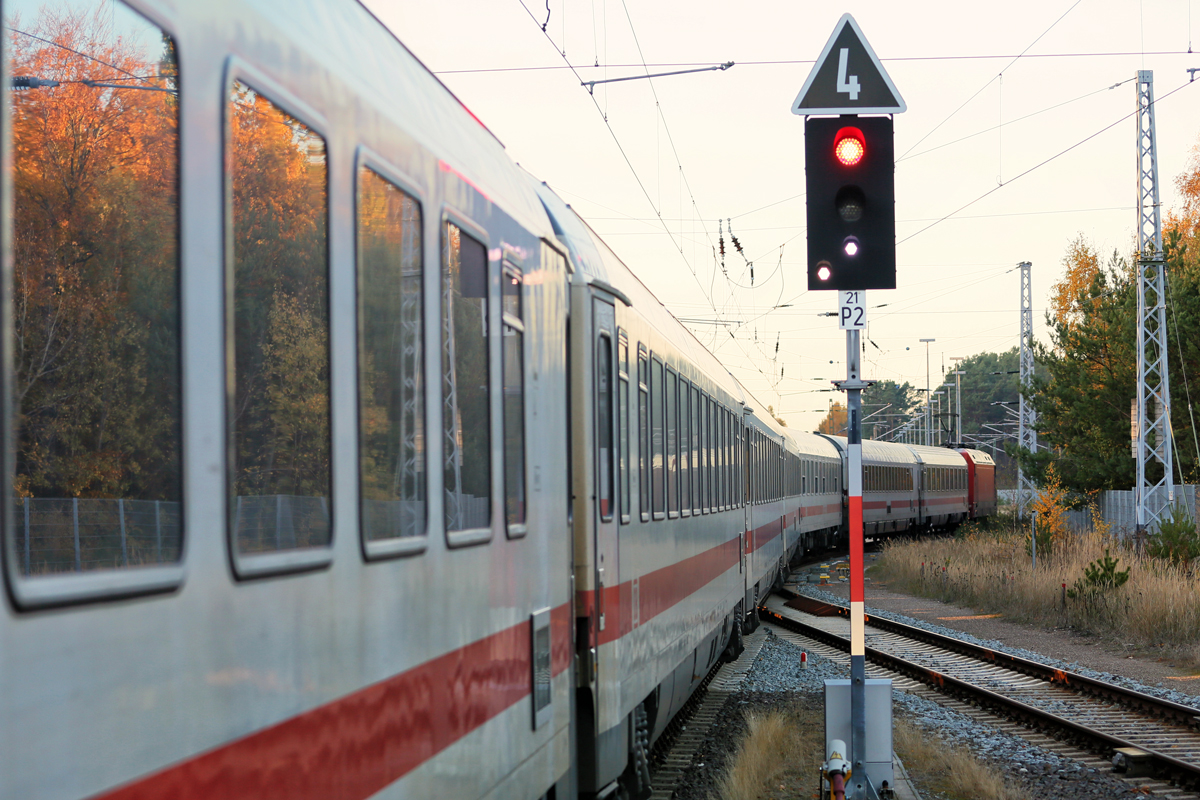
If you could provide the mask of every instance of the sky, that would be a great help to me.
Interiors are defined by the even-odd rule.
[[[897,290],[869,292],[863,377],[926,386],[926,337],[934,381],[960,357],[1007,350],[1019,344],[1019,262],[1031,261],[1036,338],[1047,342],[1045,313],[1069,243],[1081,235],[1105,257],[1136,251],[1137,159],[1136,74],[1153,69],[1160,194],[1164,212],[1180,205],[1174,179],[1187,169],[1200,135],[1200,81],[1190,85],[1187,67],[1200,67],[1200,0],[1129,1],[1063,0],[993,4],[954,2],[861,2],[844,6],[806,2],[723,3],[712,0],[362,0],[504,143],[510,156],[566,199],[670,310],[687,324],[763,405],[770,405],[793,428],[811,431],[841,394],[828,391],[830,379],[845,378],[845,335],[826,314],[837,306],[837,292],[806,292],[803,121],[790,107],[842,13],[851,12],[906,102],[908,111],[896,117]],[[589,92],[582,82],[712,66],[732,60],[735,66],[722,70],[604,84]],[[714,251],[725,240],[724,264]],[[734,249],[729,226],[745,252]]]

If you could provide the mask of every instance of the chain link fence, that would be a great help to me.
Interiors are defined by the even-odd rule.
[[[182,540],[181,505],[179,501],[153,500],[68,498],[19,498],[14,501],[16,537],[15,556],[23,575],[43,575],[175,563],[181,558]],[[257,553],[328,545],[332,537],[328,498],[282,495],[240,496],[235,501],[234,524],[240,553]],[[413,530],[412,519],[424,519],[424,510],[385,504],[389,507],[370,510],[385,527],[396,525],[401,530]]]
[[[243,554],[259,553],[328,545],[331,540],[331,524],[328,499],[324,497],[281,495],[238,496],[235,503],[234,522],[239,552]]]
[[[16,556],[22,573],[28,575],[86,571],[177,562],[180,558],[182,539],[179,501],[133,500],[135,499],[21,498],[14,502],[17,536]]]

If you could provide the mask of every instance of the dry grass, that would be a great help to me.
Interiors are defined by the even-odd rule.
[[[1007,618],[1044,625],[1069,625],[1113,638],[1125,644],[1140,647],[1167,647],[1177,656],[1200,661],[1200,586],[1184,567],[1135,552],[1098,531],[1056,539],[1048,553],[1039,548],[1037,571],[1032,569],[1025,536],[975,530],[957,539],[938,539],[888,543],[878,563],[877,574],[897,590],[966,605],[982,611],[1002,612]],[[1106,548],[1119,560],[1118,569],[1130,568],[1130,578],[1123,587],[1063,601],[1063,584],[1073,589],[1089,564],[1104,557]]]
[[[823,724],[819,714],[807,709],[794,708],[789,710],[751,711],[746,716],[748,730],[719,785],[719,797],[723,800],[750,800],[777,795],[773,790],[786,772],[799,776],[802,785],[806,782],[802,776],[809,776],[814,790],[816,772],[823,760]]]
[[[949,746],[905,720],[896,720],[893,727],[894,748],[912,777],[925,793],[931,789],[948,798],[967,800],[1022,800],[1026,796],[1015,788],[1006,784],[999,769],[978,759],[962,746]]]
[[[796,705],[787,709],[750,711],[746,715],[747,731],[719,784],[715,800],[768,800],[772,798],[810,798],[815,794],[817,771],[824,759],[823,717],[819,710]],[[936,791],[949,800],[1022,800],[1024,796],[1006,784],[999,769],[977,759],[965,748],[947,745],[903,719],[894,722],[894,747],[922,793]]]

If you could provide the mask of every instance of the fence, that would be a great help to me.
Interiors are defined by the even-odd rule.
[[[1099,516],[1110,528],[1113,534],[1123,536],[1135,532],[1137,523],[1135,493],[1131,490],[1111,490],[1100,493],[1095,509]],[[1174,503],[1186,509],[1193,520],[1197,520],[1197,485],[1175,485],[1174,490]],[[1075,530],[1088,530],[1094,526],[1093,509],[1067,511],[1067,523]],[[1165,494],[1151,497],[1150,508],[1162,511],[1167,505]],[[999,490],[998,495],[1001,502],[1016,503],[1016,490]]]
[[[178,562],[182,545],[181,504],[177,501],[124,499],[22,498],[13,501],[16,519],[16,556],[22,572],[27,575],[85,571]],[[283,495],[239,496],[236,500],[233,522],[240,552],[251,553],[329,544],[331,536],[331,523],[327,498]]]
[[[90,570],[178,561],[181,547],[180,502],[173,501],[121,499],[37,498],[22,498],[15,501],[17,537],[16,555],[24,574],[41,574]]]
[[[328,499],[322,496],[260,495],[258,496],[237,496],[234,511],[234,527],[240,553],[249,554],[328,545],[331,540],[331,524]]]

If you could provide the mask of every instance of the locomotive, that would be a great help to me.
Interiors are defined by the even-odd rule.
[[[5,3],[9,108],[3,120],[5,303],[0,311],[4,387],[3,609],[0,613],[0,796],[44,800],[163,798],[554,798],[640,796],[649,791],[648,751],[711,668],[736,655],[763,599],[799,555],[846,542],[844,439],[783,429],[558,195],[510,161],[498,139],[366,9],[355,2],[61,0],[18,18]],[[872,538],[948,527],[995,510],[994,467],[985,453],[864,442],[866,528]]]

